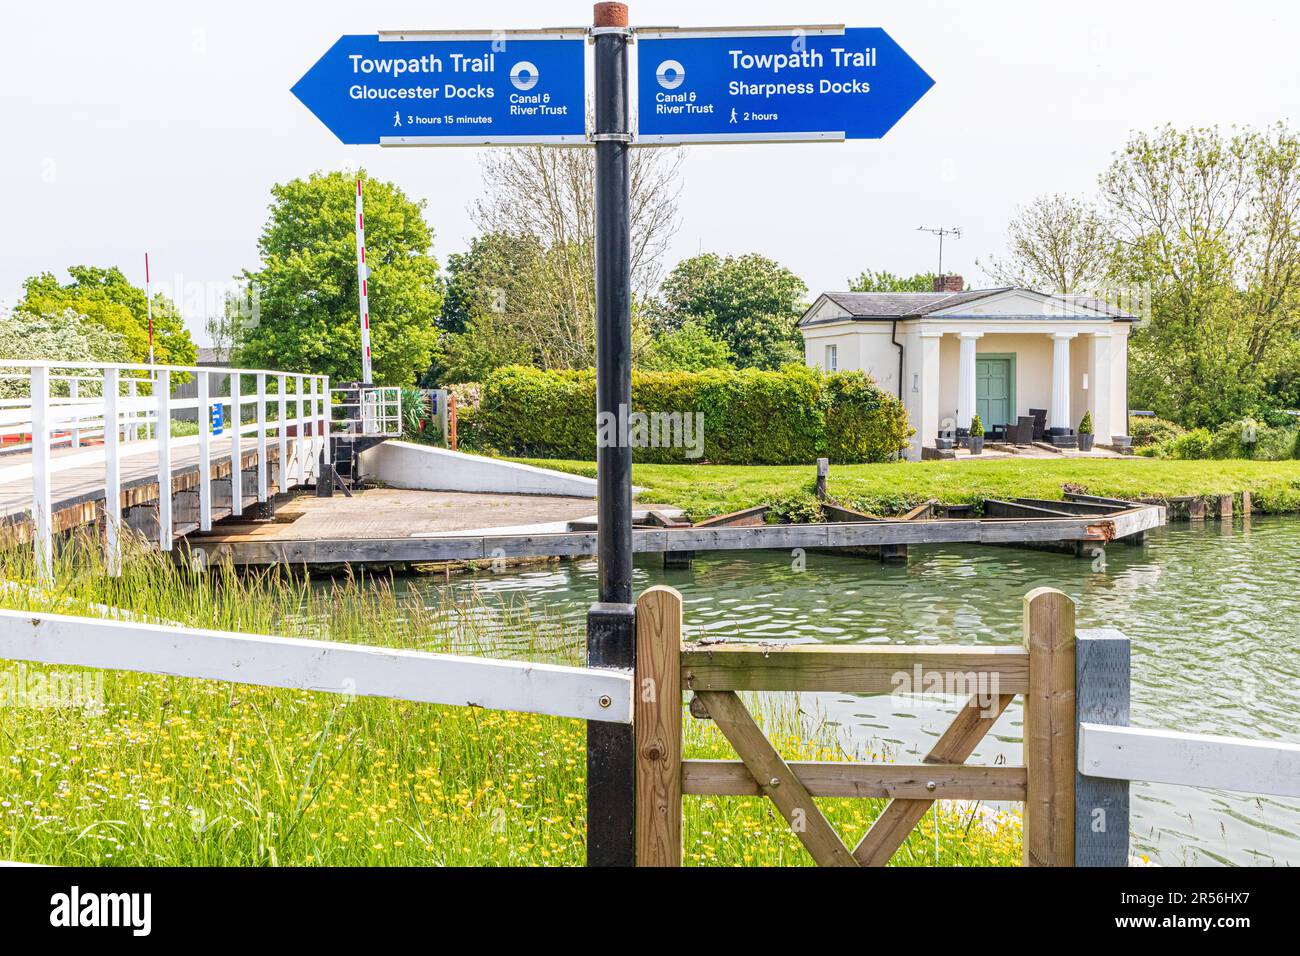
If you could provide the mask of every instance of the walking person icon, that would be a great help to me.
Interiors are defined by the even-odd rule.
[[[738,122],[737,117],[737,110],[733,107],[730,112],[730,123],[735,124]]]
[[[393,127],[400,127],[402,123],[400,112],[395,110]]]

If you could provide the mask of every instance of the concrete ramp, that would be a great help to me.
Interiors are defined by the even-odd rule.
[[[597,483],[594,479],[507,461],[462,453],[426,445],[390,440],[362,452],[359,459],[363,476],[374,479],[394,488],[422,490],[541,495],[596,498]]]

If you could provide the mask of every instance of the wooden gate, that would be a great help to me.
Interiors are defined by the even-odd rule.
[[[937,799],[1024,801],[1024,864],[1065,866],[1074,865],[1076,727],[1074,603],[1063,592],[1043,587],[1024,596],[1024,647],[777,644],[682,645],[682,600],[674,589],[660,586],[646,590],[637,603],[638,649],[635,686],[636,770],[636,851],[639,866],[679,866],[682,861],[682,795],[755,795],[769,798],[815,861],[826,866],[877,866],[886,864]],[[919,765],[786,761],[779,755],[739,698],[737,691],[811,691],[873,694],[940,689],[969,696],[966,704]],[[1017,694],[1024,697],[1024,766],[966,766],[965,761]],[[683,689],[689,691],[730,742],[740,760],[682,760]],[[815,805],[815,797],[888,798],[886,808],[851,850]]]

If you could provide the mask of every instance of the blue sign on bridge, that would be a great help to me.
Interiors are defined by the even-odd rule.
[[[391,33],[342,36],[291,90],[345,144],[415,145],[585,142],[585,38],[581,30],[551,32],[459,34]]]
[[[814,140],[880,138],[921,98],[934,82],[882,28],[791,28],[771,30],[737,28],[730,31],[638,31],[638,142],[651,143]]]

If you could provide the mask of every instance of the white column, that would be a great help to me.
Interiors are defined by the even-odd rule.
[[[969,428],[976,409],[976,342],[983,334],[978,332],[960,332],[960,343],[958,379],[958,399],[956,428]]]
[[[1072,427],[1070,419],[1070,342],[1075,336],[1074,332],[1052,332],[1053,346],[1053,368],[1051,400],[1047,425],[1049,429],[1068,429]]]
[[[941,332],[926,330],[919,334],[919,357],[916,384],[919,393],[912,393],[917,402],[919,429],[913,440],[916,458],[920,459],[920,448],[925,447],[934,447],[940,425],[939,394]]]
[[[1111,393],[1112,421],[1111,430],[1112,434],[1129,435],[1128,378],[1128,344],[1129,331],[1126,323],[1117,323],[1112,336],[1112,384]]]
[[[1093,420],[1095,439],[1098,443],[1109,444],[1112,438],[1112,362],[1111,335],[1108,331],[1094,333],[1092,375],[1089,384],[1090,410]]]

